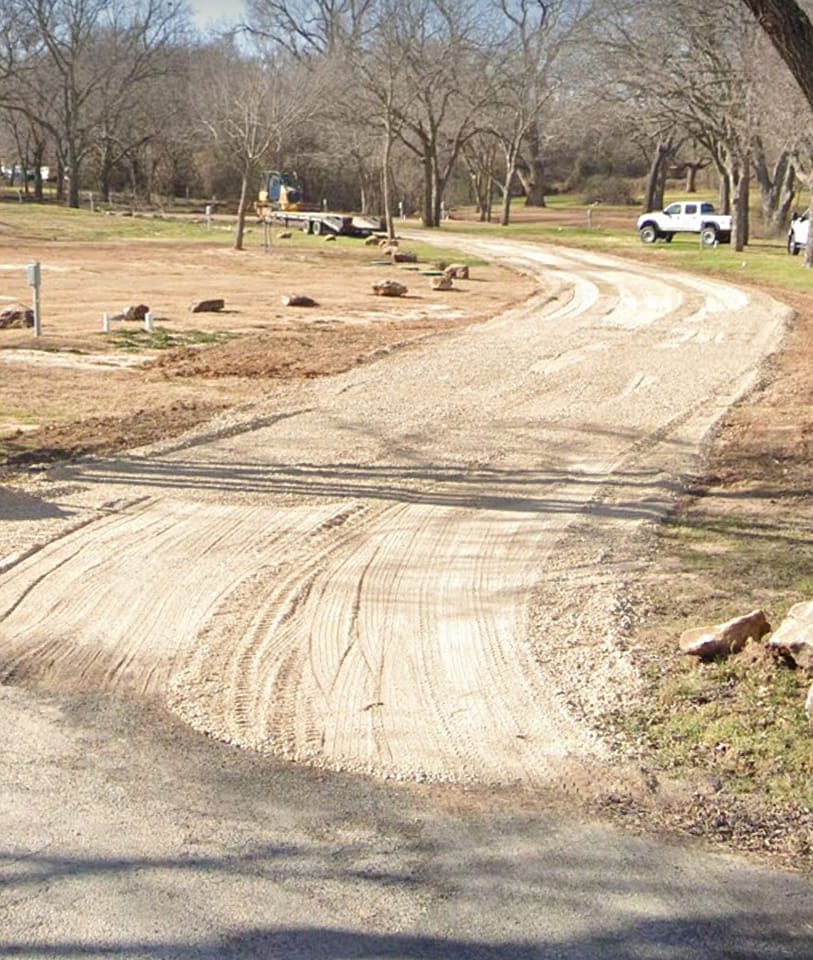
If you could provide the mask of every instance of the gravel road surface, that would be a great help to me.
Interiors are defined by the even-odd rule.
[[[645,564],[653,531],[720,415],[752,383],[784,332],[787,312],[768,298],[719,282],[669,274],[597,255],[461,238],[460,245],[541,278],[539,296],[502,317],[407,348],[348,374],[286,387],[179,440],[112,459],[63,465],[0,503],[5,515],[0,556],[0,720],[5,778],[0,807],[0,924],[6,953],[17,956],[443,958],[809,957],[813,951],[813,890],[807,881],[704,852],[637,840],[567,812],[505,803],[505,791],[548,791],[579,770],[601,768],[607,751],[590,724],[606,706],[635,696],[638,679],[625,640],[638,570]]]
[[[604,751],[588,720],[636,692],[637,676],[626,650],[624,628],[637,569],[646,559],[652,525],[668,507],[682,475],[692,470],[705,435],[726,407],[753,382],[766,355],[780,341],[787,312],[768,298],[718,282],[667,274],[592,254],[469,240],[469,248],[540,277],[540,296],[495,319],[401,351],[346,374],[289,387],[172,445],[53,470],[41,494],[60,515],[27,525],[45,546],[11,561],[0,585],[0,618],[5,636],[0,676],[56,689],[125,691],[160,696],[188,723],[221,739],[299,761],[405,779],[548,783],[579,761],[600,761]]]

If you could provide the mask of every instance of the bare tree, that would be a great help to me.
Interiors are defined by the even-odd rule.
[[[261,165],[271,160],[281,167],[285,149],[306,119],[316,110],[322,85],[311,73],[307,83],[300,83],[289,58],[265,56],[258,52],[250,56],[239,50],[231,40],[224,40],[221,46],[209,49],[202,58],[197,85],[196,114],[200,125],[218,149],[221,161],[234,169],[239,175],[241,184],[234,249],[243,250],[245,222],[250,203],[250,191]]]
[[[247,30],[274,43],[299,59],[328,56],[357,49],[366,35],[378,0],[247,0]]]
[[[126,0],[8,0],[8,6],[20,22],[31,26],[23,36],[15,77],[18,90],[35,86],[49,106],[46,122],[60,143],[70,178],[68,202],[72,206],[78,206],[83,164],[109,114],[110,105],[129,98],[136,87],[166,71],[165,50],[183,40],[188,14],[169,0],[145,0],[136,6]],[[12,96],[5,104],[12,109],[28,110],[29,106]]]

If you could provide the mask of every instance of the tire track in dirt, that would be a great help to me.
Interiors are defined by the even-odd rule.
[[[100,498],[149,496],[135,509],[91,523],[11,568],[0,582],[1,675],[59,686],[103,686],[162,696],[190,724],[224,740],[327,767],[415,779],[547,782],[565,775],[574,760],[600,760],[604,750],[589,724],[604,707],[635,692],[636,672],[617,637],[618,602],[646,553],[648,532],[669,505],[712,423],[753,378],[782,333],[784,313],[771,301],[720,283],[669,275],[593,254],[460,238],[461,245],[536,273],[553,290],[504,315],[339,376],[288,387],[251,410],[231,413],[181,441],[129,458],[72,467],[73,482],[98,486]]]

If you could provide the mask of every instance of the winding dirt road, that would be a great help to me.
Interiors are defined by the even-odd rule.
[[[232,413],[177,443],[53,470],[43,495],[54,508],[6,564],[0,585],[0,679],[36,683],[52,690],[121,690],[159,698],[192,726],[224,740],[313,764],[403,779],[544,783],[564,774],[571,763],[600,761],[604,749],[589,723],[606,705],[635,694],[637,676],[624,647],[630,587],[647,555],[653,522],[661,517],[719,415],[749,386],[783,334],[788,311],[768,298],[719,282],[666,273],[596,254],[459,238],[458,246],[540,277],[540,294],[523,306],[484,324],[415,345],[347,374],[284,388],[260,405]]]

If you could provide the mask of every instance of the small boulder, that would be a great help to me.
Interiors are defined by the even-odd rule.
[[[371,234],[365,238],[364,243],[365,246],[378,246],[380,243],[380,239],[376,234]]]
[[[21,329],[34,327],[34,314],[33,309],[15,306],[9,307],[0,312],[0,329]]]
[[[730,655],[741,651],[749,639],[757,641],[770,632],[771,627],[763,611],[759,610],[714,626],[687,630],[682,634],[679,641],[681,650],[684,654],[706,659]]]
[[[205,300],[199,301],[191,305],[190,312],[194,313],[213,312],[217,312],[222,311],[225,307],[225,299],[209,299]]]
[[[373,293],[379,296],[396,297],[404,296],[407,292],[407,287],[399,282],[392,280],[386,280],[373,284]]]
[[[394,250],[390,253],[393,263],[416,263],[418,259],[417,254],[407,251]]]
[[[469,279],[469,267],[465,264],[452,264],[445,268],[445,274],[454,279]]]
[[[328,234],[324,236],[325,243],[326,242],[335,242],[337,238],[335,234]]]
[[[443,275],[430,278],[430,284],[432,289],[438,291],[447,291],[453,289],[453,281],[451,276]]]
[[[382,250],[387,247],[398,248],[399,246],[399,242],[397,239],[391,238],[385,236],[378,238],[378,242],[379,246]]]
[[[122,313],[123,321],[132,322],[143,322],[150,308],[145,304],[138,304],[125,307]]]
[[[276,238],[282,240],[287,239],[291,239],[292,235],[291,231],[287,230],[283,230],[276,234]]]
[[[297,307],[313,307],[317,306],[317,302],[309,296],[301,294],[290,294],[281,296],[281,301],[284,306]]]
[[[790,610],[767,644],[768,648],[773,652],[792,662],[797,667],[813,675],[813,601],[795,604]]]

